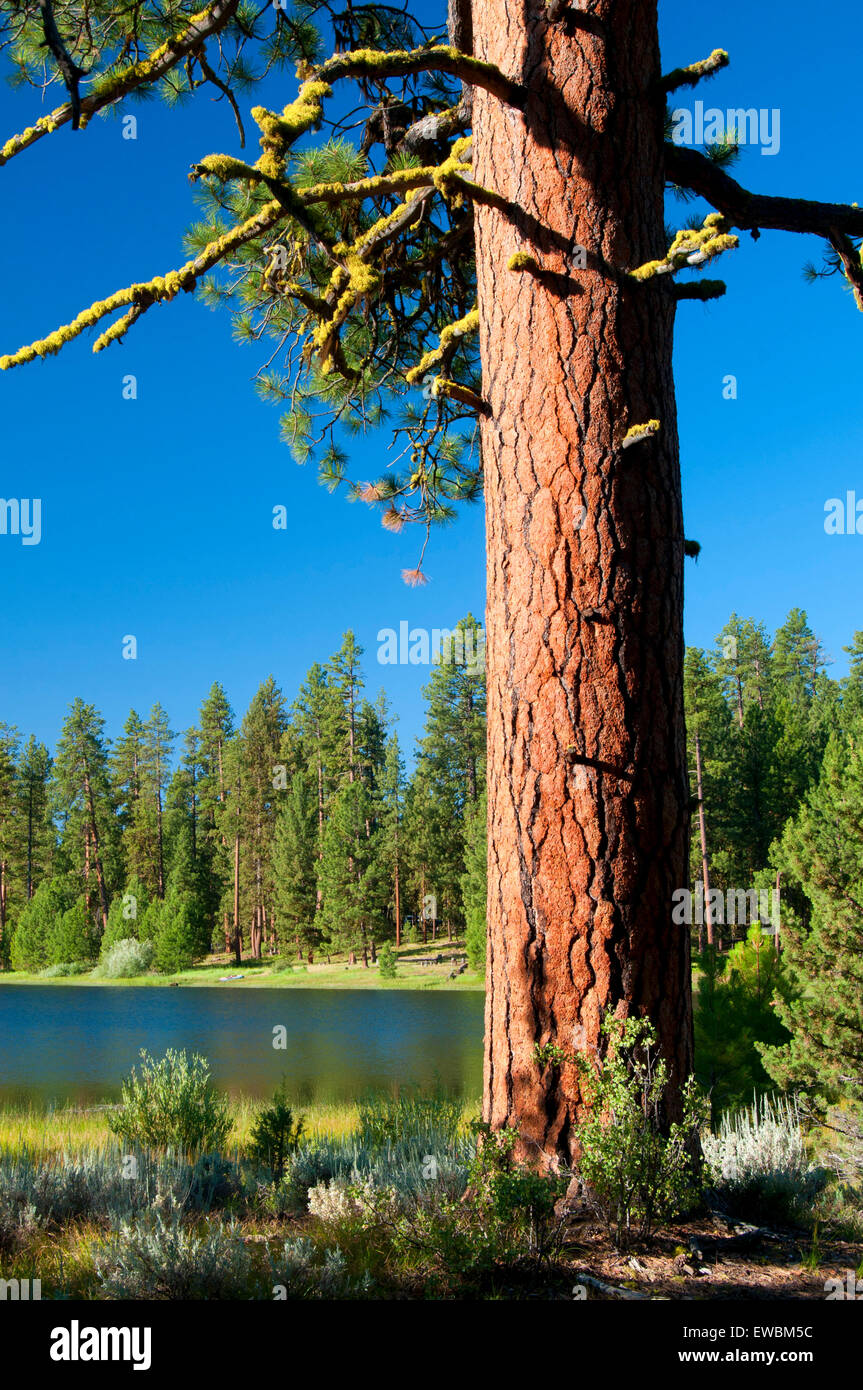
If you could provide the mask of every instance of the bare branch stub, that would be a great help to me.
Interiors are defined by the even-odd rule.
[[[38,0],[43,30],[45,37],[45,45],[49,48],[55,59],[69,94],[72,129],[79,130],[81,103],[79,88],[80,79],[86,75],[85,71],[74,62],[58,29],[54,15],[51,0]]]

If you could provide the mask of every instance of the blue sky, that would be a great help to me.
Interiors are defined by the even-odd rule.
[[[405,589],[399,571],[414,564],[421,537],[412,530],[391,537],[369,511],[321,489],[312,468],[297,468],[278,436],[278,414],[254,393],[255,353],[232,343],[228,319],[187,297],[150,311],[120,346],[95,357],[83,338],[56,358],[0,376],[3,445],[0,496],[43,498],[43,539],[37,547],[0,535],[0,718],[53,744],[67,704],[78,694],[98,705],[115,735],[132,705],[144,712],[161,699],[178,731],[191,723],[212,680],[221,679],[239,715],[270,671],[291,698],[311,663],[331,655],[350,626],[366,649],[367,693],[386,686],[408,747],[421,729],[423,668],[378,666],[376,634],[381,627],[443,627],[484,606],[484,532],[481,506],[432,539],[426,589]],[[826,536],[824,502],[854,489],[863,500],[863,423],[860,416],[863,319],[838,281],[807,287],[800,268],[821,253],[817,240],[769,232],[722,260],[730,293],[719,303],[683,305],[678,316],[676,359],[687,535],[703,544],[699,563],[687,562],[686,641],[708,646],[733,609],[777,627],[791,606],[804,606],[840,676],[847,668],[842,648],[862,625],[863,536]],[[181,236],[196,212],[186,174],[191,163],[212,150],[238,148],[229,109],[205,95],[181,112],[136,104],[138,139],[122,140],[120,120],[98,120],[81,136],[62,129],[0,170],[5,273],[0,308],[0,353],[41,336],[111,290],[182,263]],[[669,0],[660,7],[666,69],[727,47],[732,68],[676,104],[780,109],[782,144],[774,157],[748,148],[734,174],[754,190],[840,201],[863,200],[858,91],[857,6],[845,0],[830,6],[830,30],[817,31],[811,8],[795,0],[781,6],[782,21],[738,6],[715,12]],[[41,114],[37,93],[0,91],[0,131],[5,139]],[[387,442],[373,435],[356,447],[358,476],[375,476]],[[283,104],[295,90],[288,73],[265,94],[270,104]],[[272,530],[272,507],[288,506],[288,531]],[[138,637],[138,660],[121,659],[124,635]],[[122,399],[123,376],[137,376],[138,399]],[[738,399],[723,400],[723,379],[737,377]]]

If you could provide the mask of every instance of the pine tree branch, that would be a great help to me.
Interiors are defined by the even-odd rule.
[[[415,75],[430,71],[443,72],[458,78],[467,85],[480,87],[510,106],[523,111],[527,100],[527,89],[521,84],[506,76],[493,64],[481,61],[448,45],[409,51],[380,52],[375,50],[358,50],[335,55],[314,71],[316,79],[329,83],[343,78],[362,77],[386,78]]]
[[[679,301],[687,301],[696,300],[707,301],[716,299],[725,295],[727,287],[723,281],[703,279],[685,283],[675,283],[673,287],[674,296]]]
[[[73,61],[59,32],[54,16],[51,0],[38,0],[45,42],[54,57],[69,94],[69,106],[73,131],[79,129],[81,105],[79,86],[80,79],[86,75],[86,70],[82,69]]]
[[[84,128],[94,114],[111,105],[142,86],[152,86],[209,37],[223,29],[235,13],[239,0],[214,0],[211,5],[192,17],[185,29],[169,39],[148,58],[134,63],[97,81],[90,93],[81,99],[77,114],[71,100],[38,120],[35,125],[12,137],[0,148],[0,165],[5,164],[17,154],[72,120],[74,128]]]
[[[180,291],[191,292],[198,280],[233,251],[272,228],[284,217],[284,210],[278,201],[272,201],[239,226],[211,242],[193,259],[165,276],[129,286],[94,304],[69,324],[62,326],[49,336],[0,359],[1,371],[58,353],[65,345],[119,309],[126,309],[126,313],[95,341],[93,351],[97,352],[121,337],[134,320],[154,304],[172,300]]]
[[[839,259],[844,271],[845,276],[852,288],[858,306],[863,312],[863,263],[861,263],[861,255],[850,238],[842,232],[834,228],[829,235],[828,240]]]
[[[666,143],[666,173],[669,181],[704,198],[726,217],[729,223],[743,230],[778,230],[822,236],[829,241],[833,233],[863,237],[863,209],[854,205],[829,203],[751,193],[699,151]]]
[[[232,109],[238,129],[241,148],[245,148],[245,131],[239,107],[235,97],[229,86],[223,81],[211,67],[207,59],[203,43],[195,56],[206,79],[220,90],[227,99]]]
[[[712,77],[718,72],[729,65],[730,60],[727,52],[717,48],[708,58],[674,70],[661,78],[661,90],[667,93],[671,93],[685,86],[694,87],[702,80]]]
[[[437,377],[432,386],[432,394],[433,398],[445,397],[456,401],[464,405],[474,413],[487,416],[491,414],[489,404],[480,396],[469,388],[448,378]]]
[[[467,131],[470,127],[471,113],[470,103],[464,97],[457,105],[438,113],[429,114],[420,118],[407,129],[398,146],[400,150],[419,153],[443,140],[450,139]]]

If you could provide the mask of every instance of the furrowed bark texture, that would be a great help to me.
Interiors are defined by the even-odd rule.
[[[664,253],[662,109],[650,87],[660,76],[656,4],[638,0],[600,0],[549,25],[545,0],[473,0],[474,52],[530,88],[525,114],[474,92],[474,180],[502,195],[513,208],[477,207],[476,222],[483,393],[491,414],[482,424],[488,547],[487,653],[489,785],[488,944],[484,1116],[495,1127],[518,1126],[523,1154],[542,1164],[578,1158],[572,1126],[584,1109],[573,1064],[538,1066],[535,1044],[556,1043],[566,1052],[602,1049],[600,1023],[605,1015],[651,1017],[670,1067],[669,1117],[679,1112],[679,1086],[692,1066],[689,935],[671,922],[672,892],[687,884],[688,804],[682,685],[683,535],[678,447],[671,361],[674,308],[670,286],[626,281],[626,272]],[[627,429],[659,419],[659,435],[623,449]],[[541,272],[507,269],[516,251],[533,256]],[[587,269],[577,269],[579,245],[587,251]]]

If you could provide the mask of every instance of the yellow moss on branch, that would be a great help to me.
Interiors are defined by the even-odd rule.
[[[382,277],[360,254],[356,246],[344,252],[342,264],[338,265],[332,275],[327,293],[330,299],[337,296],[331,316],[322,318],[312,333],[312,345],[319,355],[320,369],[325,375],[331,370],[334,364],[339,329],[362,298],[377,291]],[[335,248],[339,253],[344,248]]]
[[[328,82],[313,78],[303,83],[296,99],[285,107],[280,116],[261,106],[254,107],[250,113],[263,134],[260,143],[264,152],[255,166],[269,178],[280,178],[284,176],[287,151],[302,135],[319,123],[323,115],[323,100],[333,94]]]
[[[642,282],[689,267],[701,265],[727,250],[739,247],[739,238],[725,231],[727,223],[722,213],[715,212],[708,215],[700,229],[679,229],[664,259],[649,262],[630,272],[630,278]]]
[[[240,159],[229,155],[213,154],[205,157],[194,166],[194,173],[191,177],[204,176],[214,177],[224,182],[236,179],[247,179],[258,182],[262,176],[257,168]]]
[[[318,69],[318,76],[332,82],[340,78],[366,75],[379,77],[404,76],[429,71],[441,71],[459,77],[467,84],[484,88],[508,104],[522,109],[526,100],[526,90],[520,83],[509,78],[494,65],[461,52],[453,46],[442,45],[422,49],[385,51],[372,49],[356,50],[334,55]]]
[[[486,401],[474,391],[467,387],[450,379],[439,376],[435,378],[431,385],[431,394],[434,399],[443,397],[457,401],[478,414],[486,415],[491,412]]]
[[[625,449],[655,436],[660,431],[661,423],[658,419],[653,419],[645,423],[633,426],[628,430],[622,442],[622,447]]]
[[[419,363],[406,374],[407,383],[415,384],[432,368],[444,360],[449,350],[456,340],[478,330],[480,321],[478,309],[475,308],[461,319],[445,327],[442,331],[437,346],[424,354]]]
[[[462,198],[460,186],[464,181],[457,176],[471,170],[471,163],[463,158],[471,143],[471,135],[459,138],[452,146],[448,157],[432,172],[432,182],[445,199],[452,199],[459,205]]]
[[[98,352],[122,335],[135,317],[156,303],[170,301],[182,290],[191,291],[202,276],[234,249],[258,236],[276,223],[284,214],[282,206],[274,200],[239,226],[208,243],[196,257],[178,269],[146,282],[131,285],[92,305],[81,313],[69,324],[62,326],[46,337],[20,349],[16,353],[0,357],[0,370],[4,370],[55,354],[71,341],[112,313],[128,306],[129,312],[95,341],[93,351]]]
[[[661,86],[665,92],[670,93],[684,86],[694,87],[702,80],[713,76],[730,63],[729,55],[725,50],[715,49],[708,58],[674,70],[662,79]]]
[[[435,169],[434,165],[420,168],[393,171],[348,183],[321,183],[297,190],[299,198],[306,204],[321,202],[337,202],[402,193],[431,185]]]
[[[237,0],[215,0],[215,3],[192,16],[182,30],[168,39],[147,58],[128,65],[113,73],[108,72],[95,79],[81,104],[81,128],[85,127],[93,114],[119,100],[128,93],[142,86],[153,83],[163,76],[197,45],[224,26],[237,7]],[[0,166],[45,135],[51,133],[72,119],[71,103],[65,103],[5,143],[0,150]]]
[[[22,132],[12,137],[0,149],[0,165],[4,164],[16,154],[46,134],[53,133],[64,120],[71,119],[71,106],[68,110],[68,114],[64,115],[68,108],[59,107],[49,114],[43,117],[33,126],[27,128]]]

